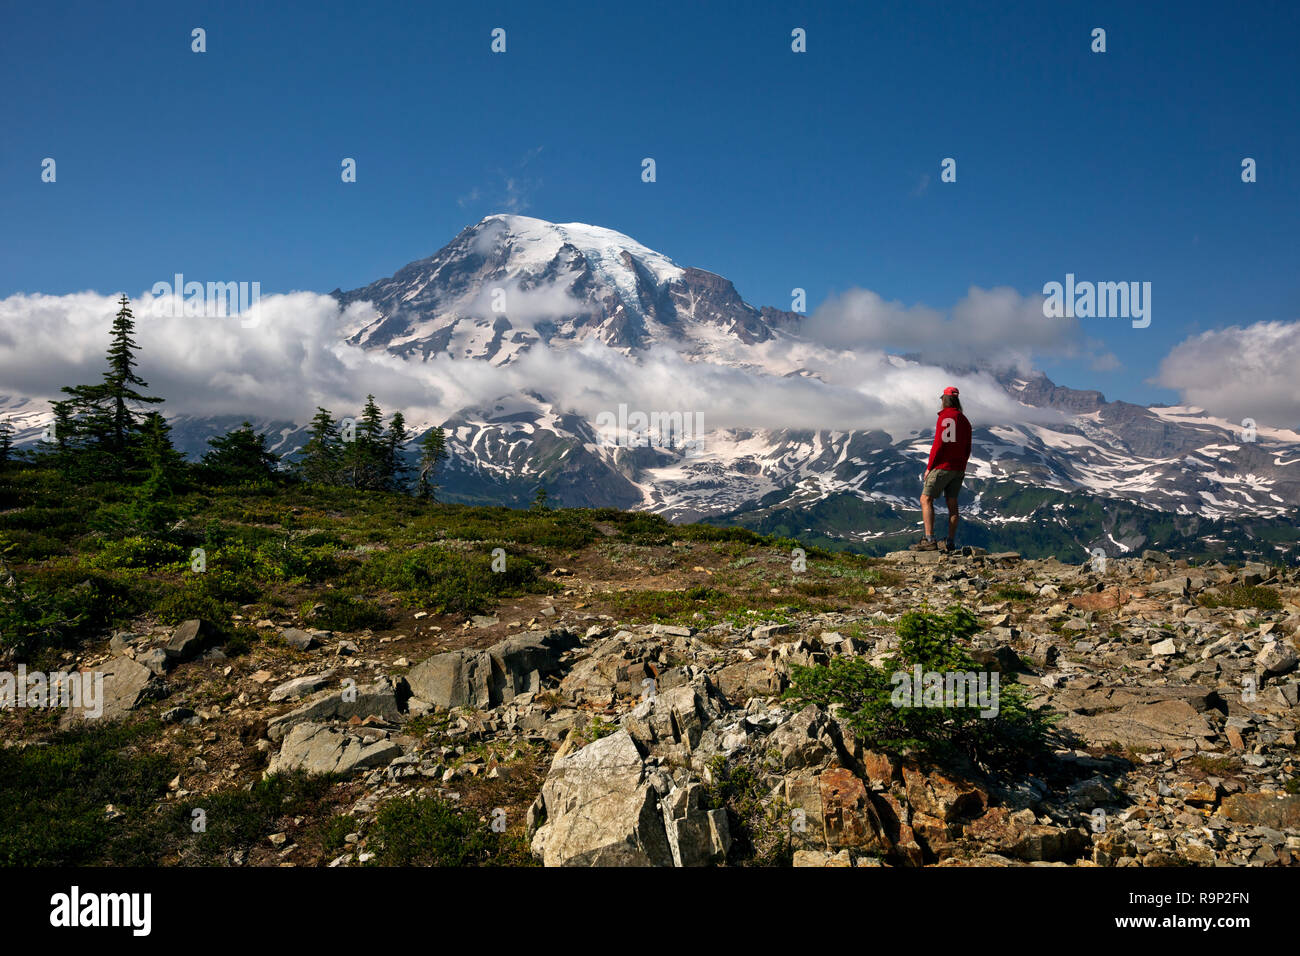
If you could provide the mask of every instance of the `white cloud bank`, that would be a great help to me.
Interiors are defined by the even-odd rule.
[[[1198,406],[1216,415],[1235,420],[1251,417],[1261,424],[1294,429],[1300,418],[1300,382],[1296,376],[1300,365],[1300,322],[1273,321],[1209,331],[1189,338],[1175,346],[1161,362],[1155,383],[1179,391],[1186,404]]]
[[[353,414],[370,392],[386,411],[402,410],[411,423],[441,421],[459,409],[525,390],[543,395],[564,411],[575,410],[590,418],[624,403],[633,409],[701,411],[708,427],[905,430],[931,426],[942,387],[955,383],[983,423],[1024,421],[1027,413],[986,374],[953,375],[935,367],[900,361],[877,348],[852,350],[786,339],[751,348],[747,368],[687,360],[663,346],[631,357],[591,339],[568,348],[536,347],[507,366],[439,357],[426,361],[348,345],[342,339],[372,314],[363,302],[341,310],[333,298],[309,292],[263,296],[244,317],[157,315],[153,297],[146,293],[133,300],[141,373],[172,414],[233,415],[306,421],[320,404],[340,415]],[[0,393],[43,399],[57,398],[60,385],[98,381],[117,297],[87,292],[64,296],[16,295],[0,301]],[[529,321],[547,316],[546,302],[539,302]]]
[[[958,385],[968,411],[981,425],[1060,420],[1056,412],[1029,409],[1012,400],[985,372],[949,373],[933,362],[963,366],[979,361],[1003,368],[1029,368],[1035,355],[1072,355],[1103,363],[1108,358],[1084,339],[1076,322],[1044,319],[1039,298],[1004,289],[973,289],[948,312],[887,302],[869,291],[855,290],[833,299],[807,319],[800,339],[781,338],[731,352],[745,367],[692,361],[662,346],[631,357],[591,339],[566,348],[535,347],[504,367],[471,360],[403,358],[346,344],[344,338],[373,315],[364,302],[343,309],[329,296],[306,292],[263,296],[245,317],[159,316],[150,293],[134,298],[141,373],[172,414],[233,415],[306,421],[320,404],[340,415],[355,414],[370,392],[387,412],[401,410],[414,425],[441,421],[463,407],[484,405],[522,390],[542,395],[564,411],[577,411],[590,419],[625,402],[631,409],[703,412],[707,428],[883,429],[893,434],[931,427],[939,394],[946,385]],[[1268,323],[1201,334],[1178,345],[1162,363],[1158,381],[1213,413],[1292,423],[1300,410],[1293,374],[1300,358],[1300,324]],[[0,301],[0,394],[57,399],[59,386],[99,380],[117,298],[86,292],[63,296],[15,295]],[[538,300],[523,326],[570,306],[566,299]],[[889,348],[917,351],[923,362],[906,362],[888,353]]]

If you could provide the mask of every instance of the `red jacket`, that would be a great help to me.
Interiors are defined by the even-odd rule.
[[[957,471],[964,471],[971,452],[971,424],[962,412],[954,408],[942,408],[938,415],[935,438],[930,453],[926,471],[934,468]]]

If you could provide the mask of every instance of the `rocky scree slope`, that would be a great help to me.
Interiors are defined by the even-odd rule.
[[[970,548],[954,554],[897,552],[883,559],[872,606],[847,613],[797,613],[779,622],[730,620],[704,627],[617,623],[596,610],[599,592],[564,568],[565,590],[513,621],[509,609],[463,622],[454,647],[413,663],[400,653],[405,635],[339,634],[256,622],[284,640],[277,656],[226,661],[196,620],[167,633],[116,634],[106,652],[80,662],[107,672],[110,718],[149,713],[196,743],[190,768],[173,782],[172,800],[269,771],[337,773],[339,799],[355,823],[344,852],[317,860],[288,833],[270,834],[271,845],[234,854],[227,862],[357,865],[374,857],[369,834],[376,814],[395,797],[441,796],[470,808],[489,826],[499,800],[514,801],[499,811],[543,865],[694,865],[789,862],[797,866],[1294,865],[1300,856],[1300,801],[1296,738],[1300,707],[1295,640],[1300,618],[1300,583],[1294,570],[1177,563],[1158,553],[1081,567]],[[970,652],[1060,716],[1054,750],[1030,775],[997,780],[972,767],[940,769],[874,749],[833,712],[781,702],[793,667],[850,655],[881,661],[898,643],[892,623],[908,611],[953,601],[974,609],[985,627]],[[788,554],[759,548],[751,558],[789,570]],[[676,541],[672,548],[707,552],[707,545]],[[1270,608],[1233,607],[1244,596]],[[210,704],[213,683],[226,690]]]

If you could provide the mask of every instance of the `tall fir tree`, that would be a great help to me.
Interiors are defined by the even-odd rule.
[[[7,418],[0,421],[0,467],[6,466],[13,456],[13,428]]]
[[[356,426],[352,442],[345,454],[345,472],[348,484],[356,489],[371,490],[382,489],[385,484],[384,473],[387,453],[384,438],[384,429],[382,412],[372,395],[368,395],[361,417]]]
[[[310,424],[309,438],[303,448],[296,470],[303,480],[315,484],[329,485],[339,483],[343,461],[343,445],[337,424],[329,410],[318,406],[317,411]]]
[[[410,440],[410,435],[406,427],[404,416],[401,412],[395,412],[391,419],[385,438],[385,483],[390,490],[403,491],[407,489],[407,474],[409,470],[405,456],[405,448]]]
[[[162,403],[162,398],[142,394],[148,385],[136,372],[138,345],[133,338],[134,320],[127,297],[122,294],[111,331],[111,342],[107,354],[108,367],[100,384],[65,386],[61,390],[68,398],[55,403],[56,450],[69,469],[85,476],[111,474],[121,477],[136,470],[132,454],[139,449],[143,417],[136,406]]]
[[[112,448],[120,452],[125,451],[133,435],[140,430],[141,423],[131,406],[162,403],[162,397],[142,395],[137,389],[148,389],[148,384],[135,373],[136,360],[134,354],[140,347],[131,337],[134,330],[134,319],[127,297],[123,294],[119,302],[120,308],[112,326],[112,342],[108,351],[109,368],[105,373],[103,383],[105,398],[109,407]]]
[[[436,479],[440,464],[447,456],[445,434],[442,426],[435,426],[427,431],[420,441],[421,455],[417,477],[417,494],[421,499],[434,500],[437,487]]]

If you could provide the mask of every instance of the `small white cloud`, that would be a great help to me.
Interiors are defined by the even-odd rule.
[[[1009,287],[986,289],[972,286],[948,313],[922,305],[906,306],[896,301],[887,301],[871,290],[854,289],[825,301],[803,324],[802,332],[815,340],[837,348],[895,350],[918,354],[926,361],[961,365],[978,362],[1005,369],[1029,369],[1037,356],[1076,358],[1104,364],[1115,361],[1097,341],[1086,339],[1078,318],[1045,318],[1041,295],[1024,296]]]

